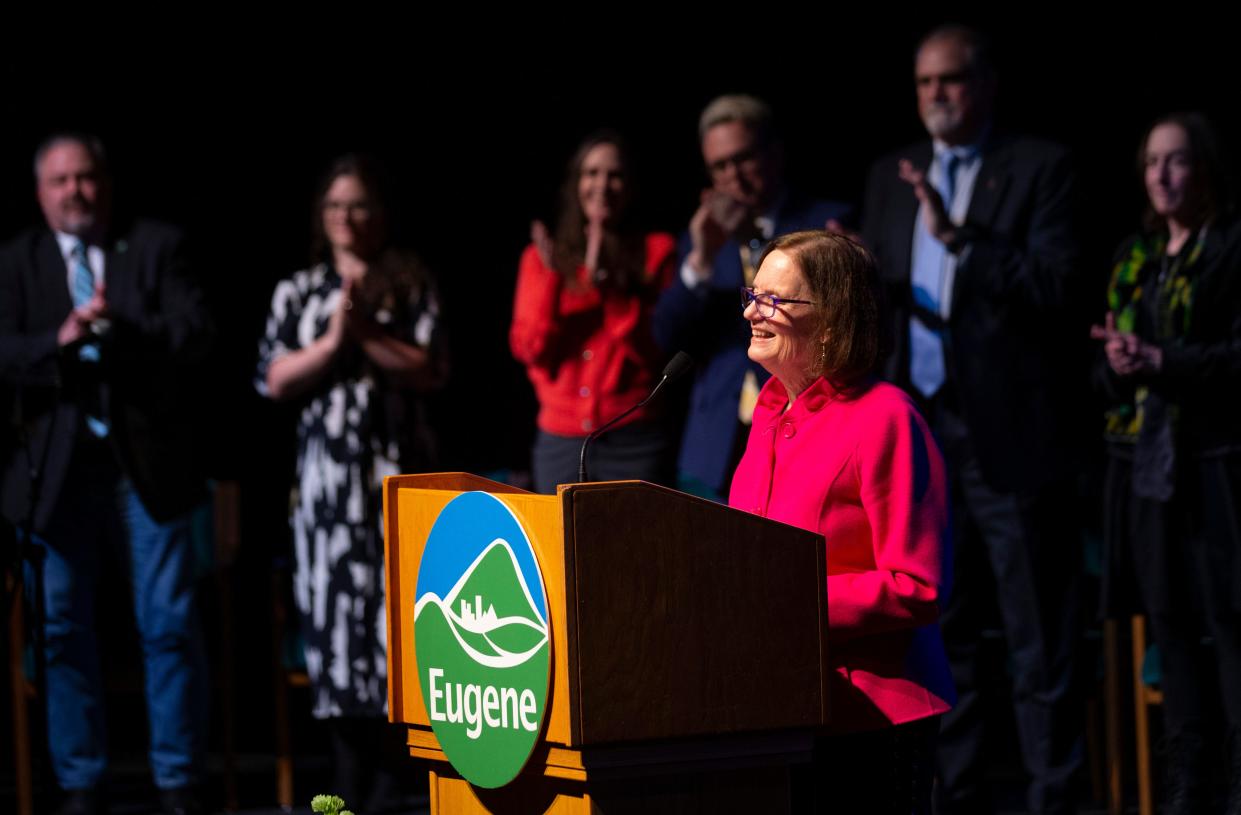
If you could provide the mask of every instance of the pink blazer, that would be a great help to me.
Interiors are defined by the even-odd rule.
[[[833,731],[842,732],[870,729],[912,721],[947,711],[956,698],[936,620],[945,582],[947,511],[944,465],[933,438],[910,399],[896,387],[878,382],[846,397],[821,378],[801,394],[787,412],[785,387],[773,376],[761,390],[747,447],[732,483],[729,505],[824,535],[826,542],[829,656],[834,672],[830,701]]]

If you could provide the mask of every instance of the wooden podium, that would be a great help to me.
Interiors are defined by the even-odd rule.
[[[557,496],[536,495],[468,474],[448,473],[389,477],[384,485],[390,721],[407,725],[410,755],[431,760],[430,792],[432,813],[790,812],[798,795],[793,768],[810,762],[814,738],[828,718],[827,620],[824,542],[819,535],[650,484],[633,481],[562,485]],[[414,637],[415,591],[424,545],[441,510],[460,493],[489,492],[509,508],[529,536],[545,582],[551,649],[551,683],[538,744],[518,778],[506,786],[484,790],[468,783],[450,766],[431,728],[416,667]]]

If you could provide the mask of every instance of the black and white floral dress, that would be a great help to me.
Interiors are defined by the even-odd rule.
[[[386,628],[384,596],[381,480],[388,475],[425,469],[432,458],[432,440],[420,400],[413,392],[386,386],[383,373],[356,346],[341,350],[330,376],[303,398],[298,427],[297,478],[290,505],[295,557],[294,597],[301,619],[306,663],[313,691],[312,713],[318,718],[381,715],[386,711]],[[277,284],[259,355],[255,387],[267,397],[267,370],[278,357],[306,346],[325,333],[341,297],[341,278],[325,262]],[[442,359],[438,300],[431,280],[410,257],[388,264],[390,274],[368,273],[364,289],[353,294],[354,306],[367,308],[379,325],[402,341],[432,350],[436,359]]]

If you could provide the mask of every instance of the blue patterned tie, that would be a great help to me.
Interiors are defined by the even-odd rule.
[[[911,339],[910,375],[912,384],[927,397],[933,396],[945,382],[946,374],[941,330],[925,325],[917,316],[910,319]],[[912,275],[913,296],[916,304],[932,314],[941,314],[943,282],[943,268],[947,253],[946,248],[927,233],[924,225],[919,224],[917,259]],[[945,210],[951,213],[955,192],[956,172],[961,160],[955,153],[948,151],[939,156],[944,171],[936,188],[942,199]]]
[[[94,273],[89,266],[86,247],[83,241],[79,240],[74,245],[70,254],[72,282],[72,295],[74,308],[79,308],[87,304],[94,295],[95,287]]]
[[[71,292],[74,308],[82,308],[93,298],[96,288],[94,274],[88,263],[86,245],[80,240],[74,244],[70,254]],[[82,345],[79,350],[79,357],[84,363],[97,364],[100,359],[100,348],[98,342],[91,341]],[[108,423],[100,417],[87,414],[86,421],[91,433],[100,438],[107,437],[109,430]]]
[[[87,259],[87,250],[83,241],[79,240],[74,244],[70,255],[71,277],[71,291],[74,308],[80,308],[86,305],[93,298],[95,290],[95,279]],[[99,347],[97,343],[92,342],[83,345],[78,353],[82,360],[96,363],[99,359]]]

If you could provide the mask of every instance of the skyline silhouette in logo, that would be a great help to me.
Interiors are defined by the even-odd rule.
[[[540,651],[548,636],[547,625],[523,575],[512,547],[502,538],[496,538],[474,560],[444,598],[429,590],[418,598],[415,605],[415,622],[419,621],[428,606],[436,609],[461,647],[475,661],[490,668],[510,668],[523,664]],[[482,586],[501,587],[485,591]]]
[[[429,533],[429,541],[438,539],[450,528],[454,545],[429,545],[422,556],[415,591],[417,599],[431,592],[442,599],[448,597],[462,577],[495,540],[501,539],[507,542],[523,582],[527,586],[539,619],[546,622],[548,614],[539,571],[525,533],[510,509],[488,493],[475,491],[461,494],[444,508]]]

